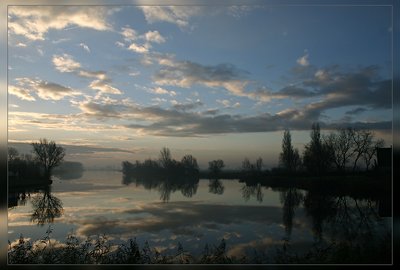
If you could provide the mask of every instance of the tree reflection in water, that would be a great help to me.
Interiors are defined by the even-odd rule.
[[[63,210],[62,201],[56,197],[51,194],[51,188],[48,186],[43,190],[31,199],[33,211],[31,215],[31,221],[41,226],[48,223],[53,223],[55,218],[61,217]]]
[[[180,191],[182,195],[189,198],[196,194],[198,186],[199,181],[199,177],[189,177],[191,176],[183,177],[170,177],[166,176],[162,177],[161,176],[155,177],[149,177],[126,175],[124,173],[122,181],[124,185],[129,185],[133,183],[137,186],[142,186],[146,189],[150,190],[155,189],[159,191],[160,195],[160,200],[167,203],[170,199],[171,194],[177,191]]]
[[[215,194],[222,195],[224,192],[225,188],[222,182],[218,179],[209,179],[209,191],[210,193]]]
[[[256,197],[256,200],[261,203],[263,200],[264,195],[262,191],[262,185],[259,183],[258,183],[254,185],[250,185],[246,183],[241,189],[242,193],[242,196],[245,201],[248,201],[252,196]]]
[[[292,231],[293,224],[293,220],[295,215],[295,209],[300,205],[303,200],[303,195],[298,189],[294,188],[289,188],[282,191],[280,193],[280,200],[282,204],[283,216],[283,223],[285,228],[286,236],[286,238],[287,242],[290,238]]]

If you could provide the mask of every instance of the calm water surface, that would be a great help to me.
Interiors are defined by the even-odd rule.
[[[72,232],[77,236],[84,239],[89,236],[105,234],[114,244],[135,237],[140,245],[146,241],[160,252],[175,252],[179,241],[186,250],[199,255],[206,245],[218,245],[221,239],[225,239],[227,246],[227,254],[238,256],[252,253],[256,250],[267,253],[272,252],[286,241],[296,250],[301,251],[310,247],[316,242],[328,242],[352,238],[367,234],[378,237],[386,231],[391,231],[391,218],[381,217],[377,201],[357,200],[347,197],[338,197],[322,196],[317,193],[291,188],[274,190],[260,185],[249,186],[236,180],[211,180],[203,179],[185,186],[166,183],[154,183],[146,184],[124,180],[121,172],[113,171],[85,171],[81,178],[70,180],[56,179],[49,190],[31,191],[24,198],[20,194],[9,194],[9,198],[18,204],[10,207],[8,213],[8,239],[12,242],[22,235],[34,241],[44,237],[50,225],[53,230],[51,237],[64,243],[67,234]],[[19,199],[13,199],[17,195]]]

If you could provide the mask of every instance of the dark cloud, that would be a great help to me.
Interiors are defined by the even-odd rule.
[[[102,153],[107,152],[112,152],[131,153],[135,153],[135,151],[125,149],[117,148],[104,147],[85,145],[81,144],[77,145],[69,144],[59,144],[66,149],[67,156],[68,155],[79,154],[92,154],[100,152]],[[32,147],[30,143],[25,143],[11,142],[7,144],[9,145],[8,146],[16,148],[20,153],[31,153],[32,151]]]
[[[166,85],[171,85],[183,87],[190,87],[195,84],[201,84],[210,87],[222,87],[233,93],[238,94],[243,92],[245,84],[247,83],[245,79],[249,72],[239,69],[231,64],[224,63],[213,66],[207,66],[189,61],[176,61],[173,59],[168,59],[166,62],[164,58],[164,65],[162,61],[159,61],[163,67],[154,74],[153,79],[157,84]]]
[[[195,101],[197,102],[182,104],[177,104],[173,105],[173,109],[174,108],[177,110],[185,111],[187,110],[191,110],[195,109],[204,105],[201,101]]]
[[[358,107],[360,108],[356,108],[352,110],[346,112],[345,114],[348,115],[355,115],[360,114],[368,110],[366,108]]]

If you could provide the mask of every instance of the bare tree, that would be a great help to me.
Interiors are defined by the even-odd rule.
[[[355,155],[353,166],[353,171],[355,171],[357,167],[357,163],[360,158],[366,153],[373,143],[373,134],[371,131],[367,130],[355,130],[352,134],[352,139],[354,146],[354,157]]]
[[[198,170],[199,167],[198,166],[196,158],[195,158],[191,155],[186,155],[182,158],[181,162],[185,169],[190,170]]]
[[[52,169],[57,166],[62,162],[65,155],[65,150],[62,146],[57,146],[54,141],[47,141],[47,139],[40,139],[40,141],[32,144],[33,148],[33,152],[36,156],[36,159],[43,165],[45,172],[45,176],[50,180]]]
[[[160,158],[159,158],[161,165],[163,168],[167,168],[170,167],[171,163],[172,163],[172,159],[170,150],[168,148],[164,147],[160,152]]]
[[[18,157],[19,153],[17,149],[13,147],[8,147],[8,160],[11,161],[15,160]]]
[[[385,144],[383,139],[378,139],[380,140],[373,140],[373,142],[370,147],[367,148],[363,155],[363,158],[365,162],[366,168],[368,171],[371,164],[372,160],[376,155],[377,153],[377,148],[380,148],[384,146],[384,144]]]
[[[353,148],[354,144],[352,139],[354,131],[352,128],[341,128],[337,132],[329,134],[326,138],[326,142],[329,144],[333,151],[333,160],[338,170],[344,171],[348,162],[349,162],[354,153]]]

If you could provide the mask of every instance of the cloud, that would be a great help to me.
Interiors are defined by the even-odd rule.
[[[16,96],[23,100],[31,101],[35,101],[36,99],[33,97],[28,89],[13,85],[9,85],[8,88],[8,93],[12,95]]]
[[[356,108],[352,110],[346,112],[345,114],[348,115],[355,115],[360,114],[368,110],[366,108],[358,107],[360,108]]]
[[[151,89],[148,91],[151,93],[161,95],[170,95],[172,98],[172,96],[176,96],[177,95],[175,91],[169,91],[165,89],[160,87],[155,87],[157,88]]]
[[[56,69],[60,71],[61,72],[73,72],[77,70],[81,67],[80,63],[79,63],[74,60],[73,60],[72,56],[67,54],[62,54],[64,55],[53,55],[52,61]]]
[[[159,43],[163,43],[165,42],[165,38],[163,36],[162,37],[158,31],[150,31],[144,34],[146,41],[151,42]]]
[[[182,28],[187,28],[189,25],[189,20],[193,17],[199,15],[201,12],[202,8],[197,6],[141,6],[137,8],[139,8],[143,13],[147,22],[151,24],[158,22],[166,22],[174,24]]]
[[[107,75],[106,71],[91,71],[81,68],[81,64],[75,61],[72,56],[67,54],[61,55],[53,55],[52,61],[56,69],[62,72],[73,73],[81,77],[88,78],[94,78],[97,80],[92,81],[89,85],[90,88],[100,91],[101,94],[107,93],[108,94],[122,94],[122,91],[111,85],[112,81]]]
[[[12,85],[9,86],[9,93],[19,97],[24,100],[34,101],[36,99],[31,95],[34,91],[41,99],[48,100],[60,100],[66,97],[71,96],[81,95],[80,92],[68,87],[63,86],[59,84],[45,81],[37,79],[23,78],[16,78],[15,80],[18,86]]]
[[[129,27],[122,27],[121,35],[123,36],[125,41],[133,41],[137,39],[138,37],[138,36],[137,32],[133,29]]]
[[[238,5],[240,6],[235,5],[233,6],[229,6],[227,9],[228,14],[238,19],[243,17],[249,14],[249,12],[255,7],[250,6]]]
[[[44,40],[47,32],[52,29],[60,30],[70,26],[74,26],[102,31],[111,30],[112,28],[110,24],[106,21],[107,17],[116,10],[105,7],[81,6],[8,6],[9,18],[8,27],[11,34],[21,35],[31,40]]]
[[[137,31],[127,26],[120,29],[122,30],[120,33],[123,37],[125,43],[118,41],[115,44],[119,47],[126,48],[137,53],[144,54],[148,53],[152,47],[152,43],[156,43],[160,44],[165,42],[167,40],[157,31],[149,31],[141,35]]]
[[[205,104],[198,100],[192,103],[188,103],[184,104],[178,103],[173,105],[173,108],[179,111],[183,111],[192,110],[203,106]]]
[[[231,101],[224,99],[226,100],[218,100],[217,98],[216,102],[222,105],[226,108],[238,108],[240,107],[240,103],[238,102],[237,102],[233,104],[232,105]]]
[[[171,59],[165,60],[165,59],[158,62],[163,64],[162,68],[155,73],[153,79],[156,84],[177,86],[185,88],[188,88],[195,84],[200,84],[211,88],[220,87],[224,88],[233,94],[240,96],[246,96],[244,89],[249,82],[243,78],[248,74],[244,71],[237,68],[231,64],[221,64],[213,66],[206,66],[189,61],[174,61]]]
[[[149,48],[150,48],[149,44],[139,45],[138,45],[134,43],[133,43],[129,45],[128,49],[133,51],[137,53],[145,53],[149,52]]]
[[[83,49],[89,53],[91,52],[89,47],[87,47],[89,46],[83,43],[80,43],[79,46],[83,48]]]
[[[198,234],[197,230],[205,230],[212,225],[221,226],[237,225],[245,223],[260,224],[267,226],[273,224],[278,226],[281,222],[282,210],[278,207],[242,206],[233,207],[224,205],[211,205],[196,201],[184,202],[171,202],[165,203],[159,202],[147,204],[137,204],[134,209],[120,211],[124,216],[128,215],[124,221],[118,220],[113,220],[103,217],[91,218],[72,220],[72,222],[80,225],[77,233],[81,235],[94,235],[106,232],[110,235],[132,235],[132,233],[156,233],[167,230],[176,235],[194,236],[192,234]],[[208,223],[204,224],[204,217],[207,216]],[[144,212],[149,214],[144,216],[139,215]],[[243,217],[246,217],[244,222]]]
[[[297,59],[297,63],[301,66],[302,66],[306,67],[310,65],[309,60],[308,61],[309,54],[307,53],[305,54],[301,57]]]
[[[41,81],[36,84],[36,90],[39,97],[45,100],[60,100],[67,96],[71,96],[80,95],[81,93],[72,89],[68,87],[65,87],[61,85],[44,81]]]

